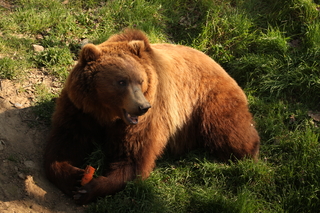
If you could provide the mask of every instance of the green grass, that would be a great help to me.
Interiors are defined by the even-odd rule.
[[[3,15],[0,21],[0,78],[23,80],[28,69],[38,69],[56,77],[63,82],[77,57],[83,38],[95,43],[101,43],[111,35],[127,27],[132,27],[144,30],[149,35],[151,42],[166,42],[187,45],[205,52],[222,65],[246,92],[261,138],[260,162],[256,163],[246,160],[238,163],[220,164],[211,159],[208,153],[199,150],[176,159],[166,155],[158,161],[157,167],[147,181],[139,180],[129,183],[125,190],[113,196],[108,196],[88,206],[87,212],[257,212],[318,212],[320,208],[320,123],[308,116],[308,111],[320,111],[320,42],[319,1],[303,0],[195,0],[143,0],[125,1],[71,0],[66,4],[56,1],[32,0],[33,1],[17,0],[12,10],[0,8]],[[39,117],[48,122],[53,109],[52,94],[40,84],[37,89],[37,100],[34,108]],[[97,168],[100,173],[103,166],[103,154],[98,148],[87,161]],[[43,45],[45,52],[33,53],[32,44]]]
[[[43,51],[35,54],[32,58],[38,68],[42,68],[40,67],[46,68],[49,72],[49,74],[54,75],[54,76],[59,78],[66,79],[70,69],[72,69],[72,66],[74,63],[70,49],[66,47],[48,47]]]
[[[28,54],[29,49],[32,43],[32,39],[26,35],[18,34],[14,33],[10,34],[5,34],[5,32],[2,36],[0,35],[0,78],[9,79],[16,79],[19,75],[19,79],[23,77],[28,67],[31,67],[32,62],[28,60],[29,55]],[[0,33],[2,32],[1,29]]]

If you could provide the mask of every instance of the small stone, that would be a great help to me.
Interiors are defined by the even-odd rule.
[[[0,151],[4,150],[5,148],[5,144],[3,140],[0,140]]]
[[[34,44],[35,45],[31,45],[33,46],[33,50],[36,52],[40,52],[44,51],[44,47],[43,46]]]
[[[23,107],[23,105],[19,103],[14,103],[14,107],[18,108],[19,109]]]
[[[81,48],[82,48],[87,44],[89,43],[89,39],[86,38],[84,39],[79,43]]]
[[[41,34],[37,34],[36,37],[37,40],[39,40],[43,39],[43,36]]]
[[[21,173],[18,173],[18,177],[23,180],[27,179],[26,178],[25,174]]]
[[[31,168],[35,168],[35,163],[32,161],[25,161],[24,163],[26,167]]]
[[[318,121],[320,121],[320,112],[318,112],[308,111],[308,116],[310,116],[313,120]]]

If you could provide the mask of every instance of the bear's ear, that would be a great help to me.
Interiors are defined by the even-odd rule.
[[[101,55],[102,53],[100,49],[96,45],[92,44],[86,44],[82,49],[80,55],[80,60],[84,62],[96,61]]]
[[[145,42],[142,40],[133,40],[129,42],[128,41],[128,45],[132,53],[133,53],[140,57],[141,52],[145,50],[146,49],[145,46]]]

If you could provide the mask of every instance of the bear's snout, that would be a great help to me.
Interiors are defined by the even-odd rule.
[[[151,107],[152,106],[148,103],[140,106],[139,107],[139,111],[141,114],[142,115],[146,113]]]

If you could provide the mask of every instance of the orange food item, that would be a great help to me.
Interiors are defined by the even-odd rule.
[[[95,172],[95,168],[91,167],[93,166],[88,165],[85,169],[84,176],[82,177],[81,184],[83,186],[90,182],[92,180],[94,172]]]

